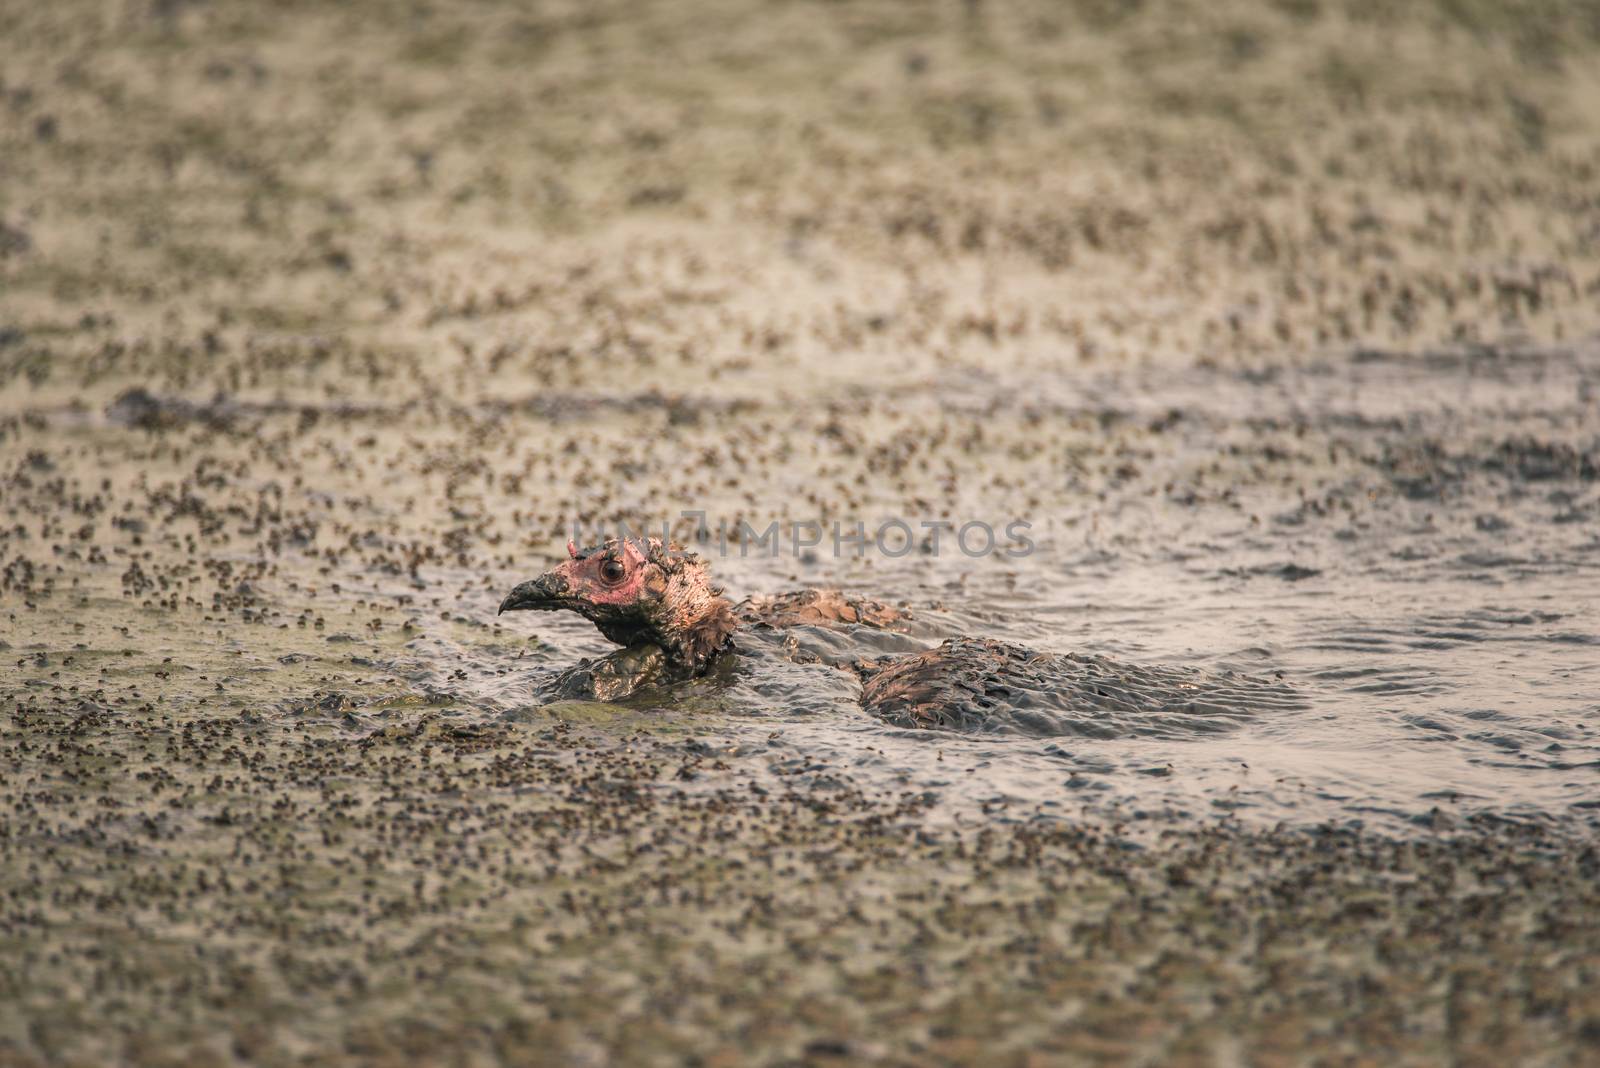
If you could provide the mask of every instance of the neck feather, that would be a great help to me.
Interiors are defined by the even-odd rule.
[[[711,585],[702,572],[686,569],[673,576],[656,618],[657,640],[668,654],[675,667],[695,673],[703,671],[711,659],[728,644],[736,624],[730,603]]]

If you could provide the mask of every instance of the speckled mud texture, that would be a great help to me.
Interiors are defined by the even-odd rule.
[[[327,4],[132,1],[0,4],[0,1065],[1248,1065],[1583,1065],[1600,1060],[1600,4],[1463,0],[1278,2]],[[576,615],[494,615],[505,592],[560,560],[573,525],[676,523],[735,601],[818,585],[875,603],[892,625],[745,627],[707,675],[608,702],[562,696],[561,673],[611,647]],[[856,665],[924,651],[1025,645],[1029,700],[985,690],[936,730],[865,704]],[[719,544],[717,529],[902,520],[917,534],[906,553]],[[1001,531],[993,553],[923,542],[938,521]]]

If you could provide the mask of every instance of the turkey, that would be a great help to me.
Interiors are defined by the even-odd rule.
[[[1226,729],[1260,709],[1302,707],[1294,693],[1281,685],[1227,672],[1214,676],[1182,668],[1130,666],[1101,656],[1041,652],[987,637],[955,637],[924,651],[838,663],[861,679],[861,707],[892,725],[911,728],[975,730],[1008,729],[1037,735],[1076,734],[1092,737],[1190,735]],[[791,628],[906,630],[912,617],[906,610],[828,590],[810,589],[732,603],[712,580],[701,557],[655,539],[613,538],[583,550],[569,542],[567,561],[537,578],[517,585],[501,602],[499,613],[522,610],[573,611],[587,618],[621,651],[562,673],[553,688],[560,697],[612,700],[713,672],[733,650],[740,630],[780,631]]]

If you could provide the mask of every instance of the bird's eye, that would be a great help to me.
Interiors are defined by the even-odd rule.
[[[622,581],[626,574],[626,569],[620,561],[613,559],[609,559],[602,563],[599,572],[601,579],[608,584],[614,584]]]

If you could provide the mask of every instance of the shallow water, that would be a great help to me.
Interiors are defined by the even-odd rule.
[[[826,759],[863,781],[914,786],[948,819],[1214,816],[1275,824],[1447,829],[1472,816],[1587,824],[1594,820],[1600,680],[1596,523],[1600,451],[1591,414],[1600,361],[1585,349],[1352,359],[1261,376],[1205,371],[1151,378],[1116,374],[1021,391],[997,376],[950,397],[935,387],[908,401],[852,395],[856,404],[894,404],[907,422],[1023,428],[1059,450],[1116,426],[1119,467],[1094,491],[1069,478],[1029,520],[1037,548],[1026,556],[905,555],[793,554],[698,543],[732,594],[832,583],[913,609],[911,631],[746,633],[739,658],[710,679],[629,702],[718,749],[762,751],[737,773],[758,783],[791,760]],[[333,711],[363,723],[365,706],[418,700],[470,719],[520,715],[550,700],[544,687],[560,668],[610,648],[581,618],[493,616],[508,585],[543,568],[540,553],[522,549],[482,575],[428,561],[403,574],[381,496],[343,501],[366,525],[338,520],[334,496],[303,486],[301,518],[281,487],[203,459],[181,489],[155,491],[156,512],[208,520],[198,484],[257,504],[216,509],[215,530],[241,522],[281,540],[270,563],[221,584],[210,605],[269,626],[217,642],[157,630],[155,649],[199,675],[226,669],[235,701],[310,701],[314,691],[351,689]],[[1148,712],[1119,716],[1088,692],[1046,687],[1025,716],[999,714],[967,731],[916,732],[884,725],[862,711],[855,676],[827,665],[904,654],[958,634],[1007,640],[1042,652],[1098,656]],[[66,632],[149,625],[130,600],[98,621],[92,607],[118,575],[126,598],[173,596],[197,582],[194,566],[172,565],[172,578],[141,579],[138,548],[124,543],[111,560],[61,571],[53,598],[7,628],[25,693],[55,690],[63,658],[105,655]],[[50,417],[63,443],[117,448],[131,435],[159,461],[162,438],[120,427],[113,419]],[[307,525],[332,524],[346,543],[374,550],[366,565],[328,582],[328,552],[293,540]],[[285,416],[265,412],[204,439],[216,456],[272,437]],[[36,494],[57,484],[56,462],[29,450],[15,469]],[[163,698],[185,707],[205,692],[162,679]],[[483,433],[523,434],[517,419],[488,413]],[[1218,716],[1163,713],[1202,694]],[[379,429],[354,418],[337,434],[377,442]],[[306,631],[314,613],[353,617]],[[224,663],[243,656],[260,681]],[[957,488],[956,504],[983,499]]]

